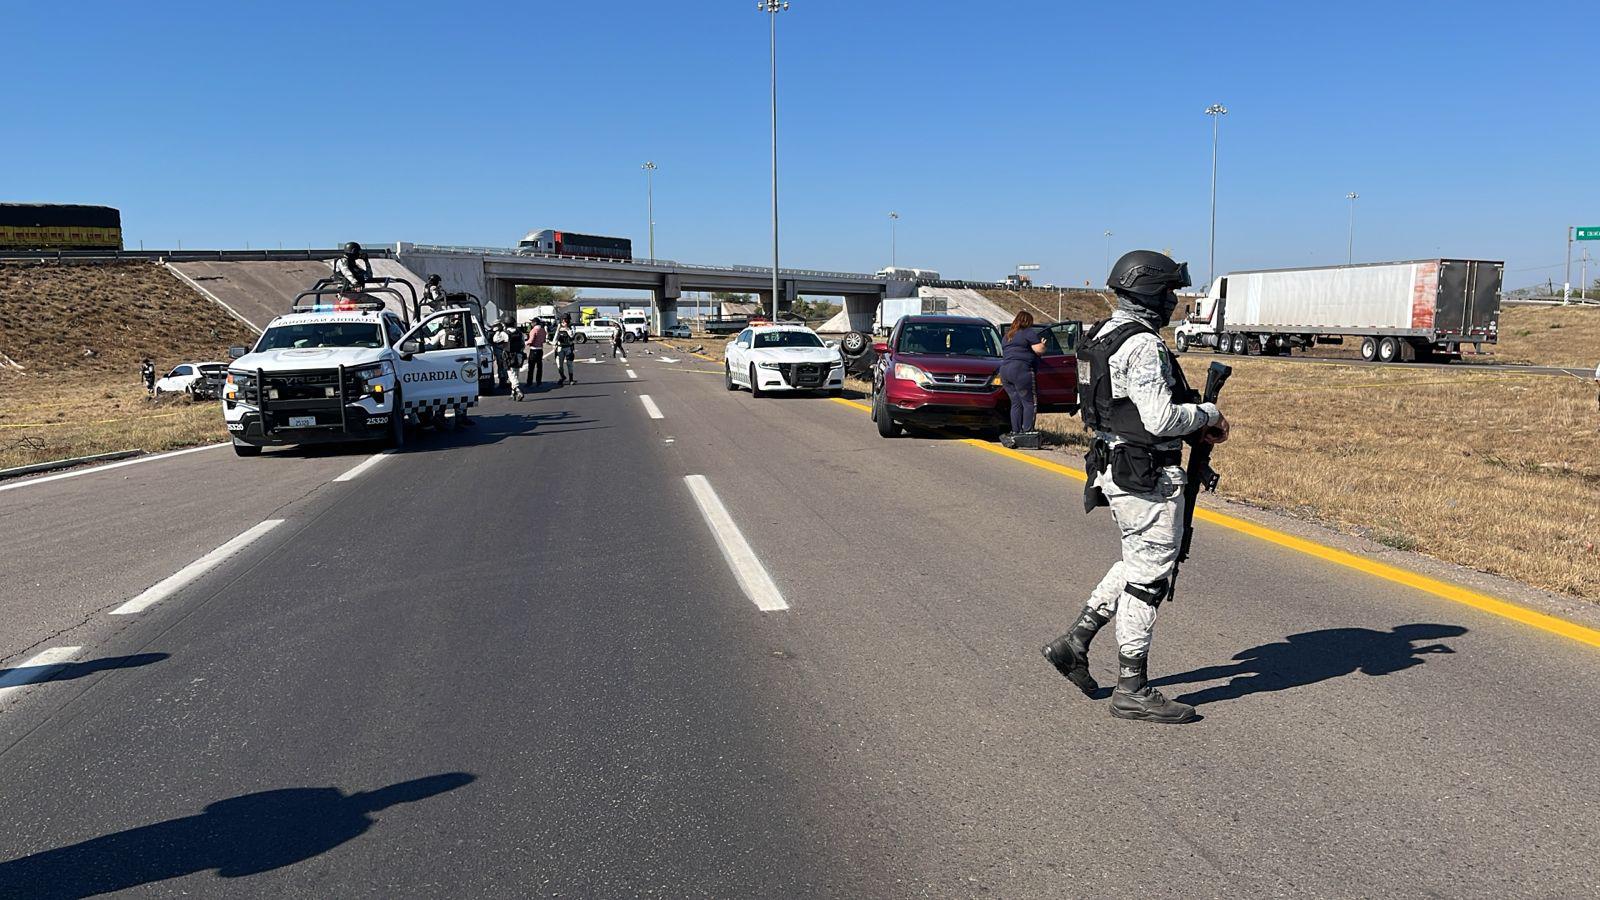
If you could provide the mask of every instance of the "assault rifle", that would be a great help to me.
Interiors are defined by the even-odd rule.
[[[1179,565],[1188,558],[1192,540],[1194,511],[1200,489],[1215,492],[1221,477],[1210,467],[1210,459],[1214,445],[1202,440],[1203,431],[1193,436],[1186,471],[1183,517],[1183,537],[1171,579],[1171,588],[1174,593]],[[1218,362],[1211,362],[1208,368],[1201,402],[1216,403],[1222,388],[1232,372],[1231,366]]]

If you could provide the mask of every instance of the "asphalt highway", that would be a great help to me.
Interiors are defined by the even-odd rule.
[[[471,430],[417,433],[402,453],[273,451],[251,460],[217,448],[0,491],[0,797],[0,897],[155,896],[361,897],[648,896],[772,897],[1596,896],[1600,776],[1593,764],[1600,658],[1594,648],[1205,524],[1176,599],[1160,613],[1151,673],[1163,690],[1199,705],[1201,721],[1171,728],[1114,720],[1045,665],[1037,648],[1065,627],[1117,551],[1108,517],[1082,515],[1077,481],[944,437],[879,438],[864,412],[830,399],[728,393],[713,362],[635,344],[632,359],[579,364],[577,385],[485,400]],[[1095,648],[1096,675],[1109,684],[1115,648],[1107,635]],[[198,570],[190,567],[239,535],[252,536]],[[111,614],[139,596],[153,599],[137,613]]]

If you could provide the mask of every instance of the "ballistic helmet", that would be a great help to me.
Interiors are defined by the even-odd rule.
[[[1138,305],[1165,314],[1169,314],[1178,302],[1174,291],[1191,285],[1187,264],[1176,262],[1166,255],[1155,251],[1139,250],[1129,252],[1120,257],[1111,270],[1107,284],[1117,295]]]
[[[428,275],[427,284],[431,286],[438,286],[441,282],[441,277],[437,274]]]
[[[346,257],[353,258],[359,255],[362,251],[360,244],[352,241],[347,243],[344,248],[344,254]]]

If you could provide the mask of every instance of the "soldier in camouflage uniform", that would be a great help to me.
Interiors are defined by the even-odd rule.
[[[1170,723],[1192,720],[1194,708],[1168,699],[1147,684],[1147,661],[1157,609],[1170,592],[1172,576],[1182,540],[1185,472],[1181,465],[1183,439],[1225,441],[1229,424],[1214,404],[1194,402],[1197,398],[1158,332],[1167,325],[1177,301],[1175,290],[1189,285],[1187,266],[1153,251],[1133,251],[1119,259],[1107,283],[1119,297],[1115,314],[1090,329],[1078,352],[1086,378],[1080,386],[1084,419],[1097,436],[1088,458],[1087,508],[1108,504],[1121,533],[1122,555],[1094,590],[1072,630],[1044,648],[1045,657],[1086,694],[1094,697],[1099,687],[1087,669],[1088,646],[1099,629],[1115,617],[1120,675],[1110,710],[1116,717]]]

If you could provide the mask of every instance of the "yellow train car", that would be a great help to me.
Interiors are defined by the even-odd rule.
[[[0,250],[121,250],[123,246],[120,211],[110,207],[89,205],[0,203]]]

